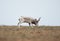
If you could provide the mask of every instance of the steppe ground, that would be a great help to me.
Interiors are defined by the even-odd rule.
[[[33,28],[28,26],[21,26],[20,28],[17,26],[0,26],[0,41],[60,41],[60,26],[40,26],[38,27],[34,26]]]

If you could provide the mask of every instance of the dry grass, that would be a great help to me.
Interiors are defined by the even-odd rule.
[[[43,26],[31,28],[32,27],[23,26],[20,28],[19,28],[16,26],[0,26],[0,41],[60,41],[60,26]]]

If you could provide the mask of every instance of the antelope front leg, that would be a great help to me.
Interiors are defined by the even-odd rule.
[[[31,23],[30,24],[30,25],[33,29],[33,24]]]

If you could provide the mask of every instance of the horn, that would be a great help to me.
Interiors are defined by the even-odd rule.
[[[37,20],[40,21],[41,17]]]

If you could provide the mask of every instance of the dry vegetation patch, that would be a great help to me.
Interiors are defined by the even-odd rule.
[[[0,26],[0,41],[60,41],[60,26],[44,26],[36,27],[32,28],[27,26],[23,26],[20,28],[17,26]]]

